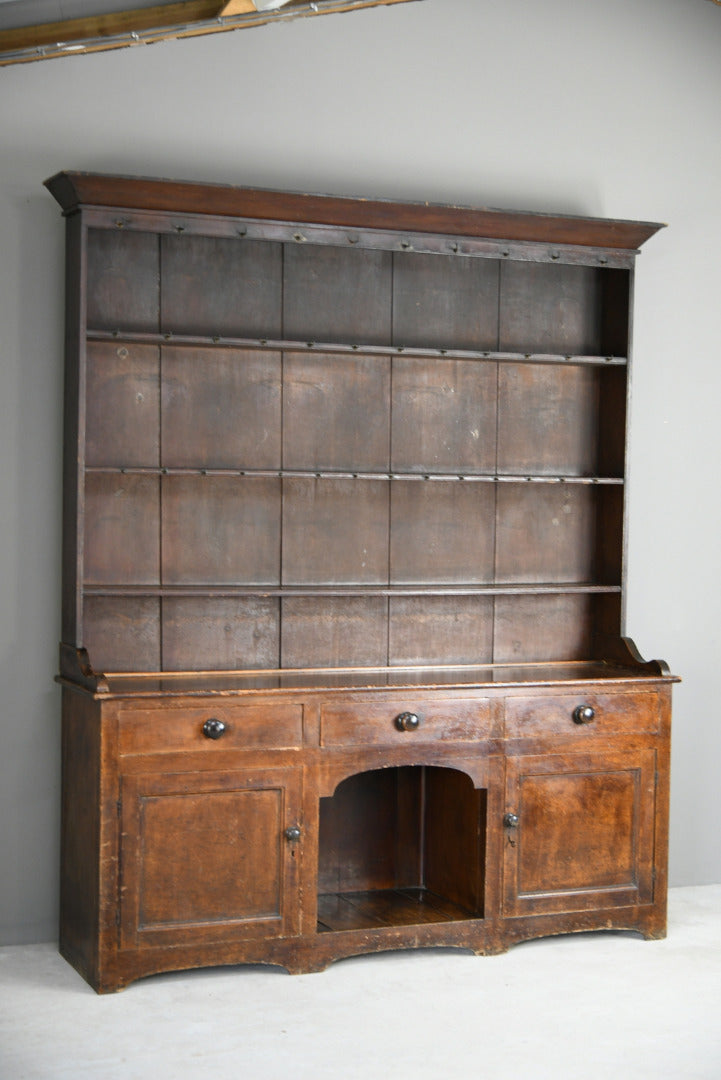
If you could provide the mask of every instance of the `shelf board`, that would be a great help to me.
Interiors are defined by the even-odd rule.
[[[369,480],[470,482],[491,483],[518,483],[596,485],[624,485],[623,477],[563,475],[489,474],[472,473],[380,471],[353,472],[344,470],[282,469],[249,469],[147,466],[102,466],[86,466],[85,474],[104,474],[160,476],[196,476],[250,478],[291,478]]]
[[[482,917],[423,887],[413,888],[376,890],[348,893],[337,893],[318,895],[318,933],[326,932],[442,922],[462,921]]]
[[[102,677],[104,681],[103,695],[122,697],[205,696],[209,694],[228,696],[265,691],[293,692],[300,691],[334,692],[339,689],[404,688],[419,690],[476,688],[486,686],[568,686],[579,682],[596,681],[628,685],[629,680],[649,680],[678,681],[657,662],[633,665],[629,656],[629,664],[592,660],[505,664],[484,664],[373,668],[255,669],[235,671],[176,671],[152,672],[106,671]]]
[[[622,366],[628,364],[625,356],[502,351],[412,347],[399,344],[379,344],[320,342],[302,340],[190,335],[170,332],[126,332],[121,329],[113,330],[90,329],[87,333],[87,340],[97,342],[116,342],[127,345],[171,345],[175,347],[305,352],[310,353],[351,355],[356,354],[385,356],[402,355],[410,358],[427,359],[449,359],[477,361],[569,365]]]
[[[85,585],[84,596],[125,597],[195,597],[210,598],[233,597],[256,597],[267,598],[379,596],[395,597],[454,596],[483,596],[600,594],[621,593],[621,586],[616,584],[580,583],[536,583],[518,584],[514,583],[467,584],[292,585],[125,585],[99,584]]]

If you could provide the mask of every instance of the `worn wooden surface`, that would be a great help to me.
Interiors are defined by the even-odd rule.
[[[660,937],[665,929],[670,683],[665,664],[643,661],[623,635],[624,471],[633,250],[656,226],[357,201],[62,173],[48,185],[69,214],[63,621],[64,765],[61,949],[95,988],[106,992],[148,973],[216,963],[271,962],[295,971],[317,970],[339,956],[412,945],[453,945],[488,954],[538,934],[618,926]],[[440,253],[413,250],[420,234]]]
[[[458,945],[488,953],[537,934],[615,926],[659,937],[665,925],[666,813],[668,794],[669,679],[627,678],[613,686],[579,681],[560,688],[536,685],[457,689],[442,700],[432,689],[281,691],[199,697],[167,690],[161,697],[95,696],[65,689],[66,801],[61,949],[97,990],[111,990],[152,971],[221,963],[269,961],[294,971],[315,970],[339,956],[418,943]],[[406,709],[419,717],[418,729],[400,731],[395,719]],[[206,720],[222,722],[226,729],[218,740],[203,735]],[[592,704],[594,719],[581,725],[574,718],[576,707]],[[285,836],[293,826],[301,830],[297,841]]]

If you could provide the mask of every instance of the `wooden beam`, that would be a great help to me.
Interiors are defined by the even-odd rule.
[[[80,18],[0,31],[0,58],[3,53],[26,48],[34,48],[63,43],[83,42],[124,34],[141,33],[162,26],[182,25],[192,22],[215,18],[218,13],[218,0],[190,0],[186,3],[180,2]]]
[[[253,0],[229,0],[223,6],[218,14],[219,18],[251,13],[257,11],[257,7]]]
[[[187,0],[182,3],[174,3],[55,22],[0,31],[0,66],[87,52],[105,51],[140,44],[228,31],[301,17],[353,11],[373,7],[420,1],[416,0],[313,0],[291,0],[281,8],[259,12],[251,0],[228,0],[220,9],[221,13],[231,7],[237,10],[236,14],[219,14],[220,0]]]

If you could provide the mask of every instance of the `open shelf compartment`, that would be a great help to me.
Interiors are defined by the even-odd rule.
[[[318,891],[318,932],[348,930],[483,918],[486,845],[486,790],[474,788],[471,778],[458,770],[435,766],[404,766],[359,773],[341,782],[332,796],[320,800]]]

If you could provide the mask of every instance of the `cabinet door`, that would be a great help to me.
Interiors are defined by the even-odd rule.
[[[510,758],[507,765],[506,814],[504,821],[504,911],[509,916],[586,910],[652,902],[653,887],[653,829],[655,794],[655,750],[645,749],[635,751]]]
[[[254,937],[283,936],[298,930],[298,866],[301,845],[296,837],[287,838],[285,831],[299,825],[301,808],[299,769],[202,774],[142,774],[123,777],[121,809],[122,825],[120,915],[121,948],[163,945],[193,945]]]

